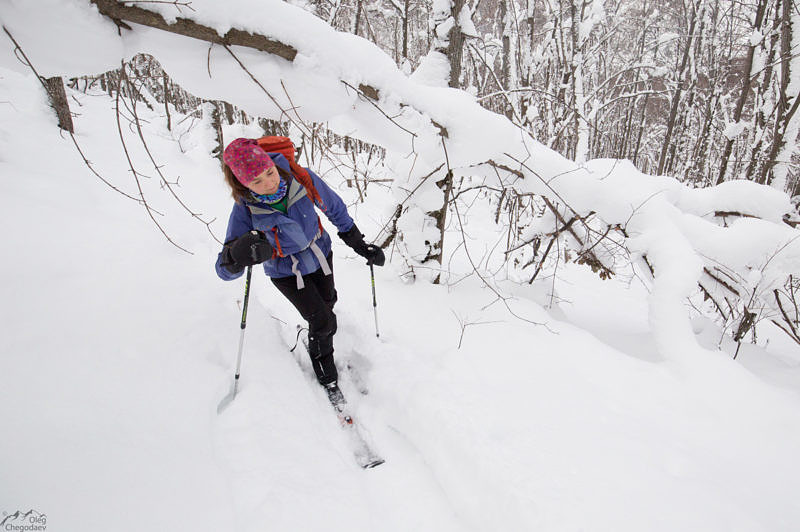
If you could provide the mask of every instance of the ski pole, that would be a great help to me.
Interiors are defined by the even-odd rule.
[[[247,310],[248,306],[250,285],[252,270],[252,266],[247,266],[247,273],[245,285],[245,293],[244,297],[242,317],[240,326],[241,330],[240,337],[237,360],[237,364],[234,383],[233,394],[234,399],[236,394],[240,375],[241,362],[242,358],[244,337],[246,325]]]
[[[217,411],[219,413],[229,404],[234,400],[238,389],[238,382],[240,377],[240,373],[243,349],[243,344],[246,325],[247,310],[248,306],[250,285],[252,270],[252,266],[248,266],[245,285],[245,290],[240,328],[241,329],[234,382],[232,390],[219,404]]]
[[[378,319],[377,312],[377,306],[375,285],[374,268],[372,263],[370,263],[371,282],[373,299],[373,306],[375,325],[376,333],[376,337],[379,337]]]

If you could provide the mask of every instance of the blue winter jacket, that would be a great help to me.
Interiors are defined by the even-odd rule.
[[[286,214],[274,209],[267,204],[258,202],[253,199],[234,203],[228,224],[225,243],[254,229],[263,231],[274,249],[278,251],[278,242],[283,256],[277,256],[264,262],[263,267],[267,276],[275,278],[293,276],[291,254],[297,259],[299,272],[303,275],[313,272],[320,268],[319,260],[309,247],[314,238],[318,236],[316,243],[326,258],[331,250],[331,239],[327,232],[322,229],[312,200],[307,196],[305,188],[293,178],[288,185]],[[308,170],[322,201],[317,206],[337,228],[341,232],[346,232],[355,224],[349,215],[343,201],[323,180],[312,171]],[[222,253],[220,252],[216,264],[216,272],[222,280],[232,280],[241,276],[243,272],[231,273],[221,265]],[[270,153],[270,156],[279,167],[291,174],[288,162],[283,155]]]

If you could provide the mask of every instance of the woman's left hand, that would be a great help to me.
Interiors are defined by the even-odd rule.
[[[372,265],[383,266],[385,263],[385,254],[381,248],[373,244],[369,244],[364,246],[361,250],[356,250],[356,252],[367,259],[367,264]]]
[[[367,264],[381,266],[385,265],[385,256],[383,250],[378,246],[371,244],[366,244],[363,235],[354,224],[347,232],[339,232],[338,234],[341,239],[358,254],[367,259]]]

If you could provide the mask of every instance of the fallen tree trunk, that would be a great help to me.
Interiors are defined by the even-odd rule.
[[[132,29],[124,22],[130,22],[213,43],[228,46],[234,45],[246,47],[269,53],[293,62],[298,52],[294,47],[269,38],[263,35],[250,33],[241,29],[232,28],[222,36],[214,29],[189,19],[178,17],[175,23],[169,23],[158,13],[140,7],[125,5],[115,0],[89,0],[92,4],[96,5],[100,13],[112,19],[119,28]],[[360,84],[359,89],[364,96],[377,101],[380,93],[376,88],[365,84]]]
[[[51,105],[55,111],[58,118],[58,124],[60,128],[74,134],[74,128],[70,109],[65,90],[63,80],[60,76],[47,78],[45,82]]]
[[[221,37],[216,30],[185,18],[177,18],[175,23],[170,24],[160,14],[135,6],[126,6],[114,0],[89,0],[98,7],[100,13],[112,19],[119,26],[132,29],[120,21],[126,21],[218,44],[244,46],[277,55],[289,61],[293,61],[298,51],[290,46],[257,34],[253,34],[233,28]]]

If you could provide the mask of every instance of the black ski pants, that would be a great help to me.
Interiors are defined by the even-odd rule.
[[[272,282],[283,295],[293,304],[300,314],[308,322],[309,336],[309,353],[314,371],[320,384],[324,385],[336,381],[338,376],[334,361],[333,337],[337,329],[337,323],[333,308],[337,300],[333,273],[326,275],[319,269],[303,276],[304,288],[297,289],[297,280],[295,276],[276,278],[271,278]],[[333,271],[332,253],[327,257],[328,263]]]

